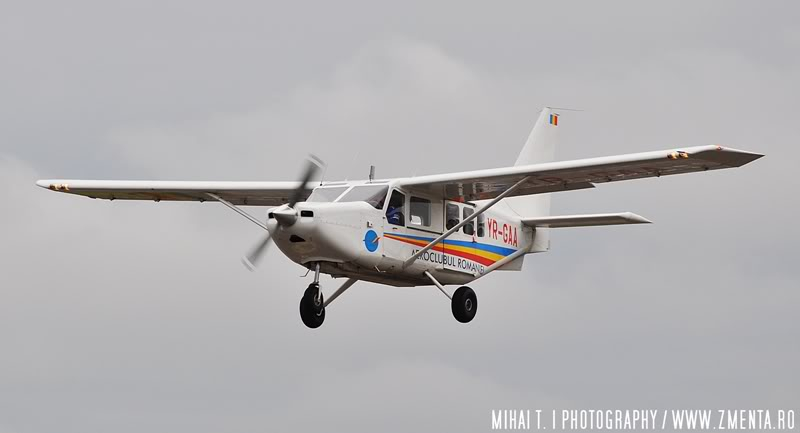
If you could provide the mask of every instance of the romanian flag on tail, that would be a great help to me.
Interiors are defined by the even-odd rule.
[[[550,124],[554,126],[558,126],[558,115],[556,114],[550,114],[549,121]]]

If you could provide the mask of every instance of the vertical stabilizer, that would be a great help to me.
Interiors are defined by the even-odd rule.
[[[559,124],[559,114],[549,108],[544,108],[541,112],[525,144],[518,156],[514,165],[519,166],[550,162],[554,161]],[[551,215],[551,194],[537,194],[537,195],[513,197],[504,199],[510,209],[522,217],[541,217]],[[531,252],[539,252],[548,251],[550,244],[549,229],[538,228],[534,236],[534,244]]]

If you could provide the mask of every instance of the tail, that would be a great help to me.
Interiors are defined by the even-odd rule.
[[[554,161],[558,133],[559,115],[550,108],[544,108],[534,126],[514,165],[518,166],[550,162]],[[551,215],[551,194],[536,194],[538,195],[513,197],[504,199],[510,209],[522,217],[542,217]],[[538,228],[535,233],[531,252],[543,252],[549,250],[550,244],[549,229]]]

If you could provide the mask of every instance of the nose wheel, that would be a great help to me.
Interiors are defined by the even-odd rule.
[[[320,291],[318,283],[313,283],[309,285],[301,299],[299,308],[302,321],[308,327],[313,329],[321,326],[325,318],[325,312],[323,296]]]
[[[475,317],[477,310],[477,298],[473,290],[465,285],[457,289],[452,296],[451,305],[453,315],[457,321],[464,323],[468,323]]]
[[[324,321],[325,315],[325,305],[319,284],[320,270],[320,262],[314,263],[314,280],[305,291],[300,303],[300,311],[301,319],[306,326],[313,329],[321,326]]]

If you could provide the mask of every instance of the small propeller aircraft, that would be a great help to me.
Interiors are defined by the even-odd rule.
[[[358,280],[403,287],[435,286],[451,300],[451,311],[457,321],[467,324],[477,314],[477,295],[465,285],[496,270],[519,271],[527,254],[549,251],[551,228],[650,223],[647,219],[629,212],[600,214],[551,216],[550,211],[551,193],[590,188],[602,183],[739,167],[764,156],[714,145],[567,161],[553,162],[560,114],[554,109],[544,108],[513,166],[500,168],[381,180],[374,179],[372,168],[368,181],[311,182],[323,162],[312,156],[300,182],[209,182],[169,181],[38,180],[37,185],[55,191],[108,200],[130,200],[219,202],[266,230],[266,236],[242,259],[251,270],[272,241],[293,261],[313,271],[314,279],[300,300],[300,316],[306,327],[317,328],[324,322],[326,307]],[[347,280],[325,299],[319,284],[320,273]],[[248,214],[241,206],[267,206],[266,221]],[[445,285],[460,285],[451,296]]]

